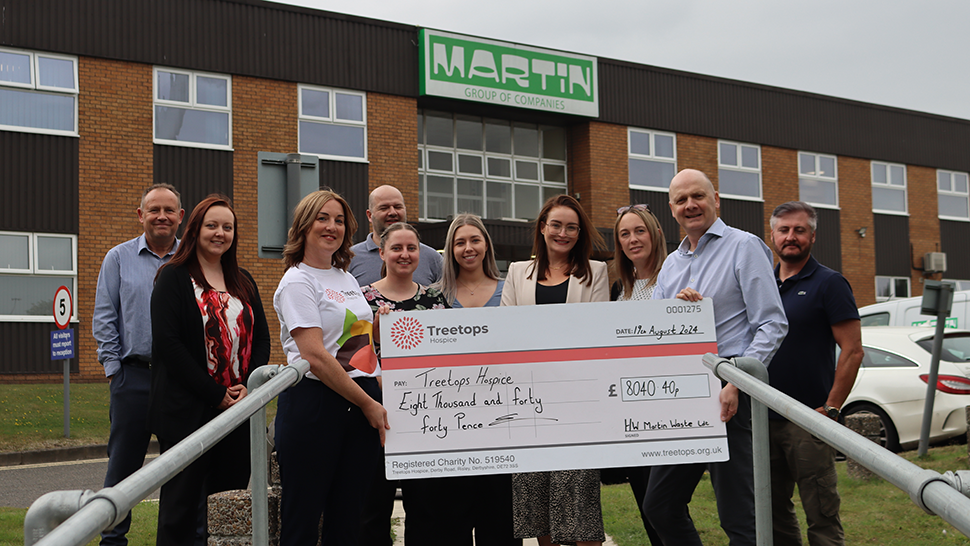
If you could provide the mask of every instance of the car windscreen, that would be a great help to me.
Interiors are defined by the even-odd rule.
[[[965,362],[970,361],[970,333],[945,334],[941,355],[941,360],[952,362]],[[917,344],[932,355],[933,343],[933,337],[917,341]]]

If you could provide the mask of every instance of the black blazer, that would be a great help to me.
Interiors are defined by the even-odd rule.
[[[151,310],[153,345],[149,415],[149,430],[168,441],[177,442],[190,434],[220,413],[216,408],[223,398],[227,389],[214,381],[208,372],[202,317],[195,296],[190,275],[186,265],[174,267],[164,267],[156,281],[151,300]],[[256,285],[253,281],[254,296],[250,304],[254,315],[252,353],[247,379],[254,369],[268,362],[270,351],[270,338],[266,319]],[[253,280],[249,273],[243,270],[245,276]]]

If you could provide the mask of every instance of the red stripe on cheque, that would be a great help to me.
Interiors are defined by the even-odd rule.
[[[398,357],[384,357],[380,366],[385,370],[433,368],[548,362],[662,357],[669,356],[701,355],[705,353],[716,353],[717,347],[715,342],[683,344],[565,349],[464,354],[433,355]]]

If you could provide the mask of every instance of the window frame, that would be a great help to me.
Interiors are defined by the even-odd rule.
[[[652,161],[652,162],[672,164],[674,168],[674,176],[677,172],[677,137],[676,133],[672,133],[636,127],[627,127],[627,136],[628,168],[630,160]],[[671,158],[656,155],[656,136],[670,136],[673,141],[673,157]],[[650,149],[650,154],[644,154],[633,152],[631,135],[635,133],[649,135]],[[629,167],[628,169],[628,185],[629,189],[661,192],[665,193],[669,191],[669,186],[664,188],[639,184],[634,184],[630,178]]]
[[[23,83],[4,81],[0,81],[0,88],[5,87],[12,89],[39,94],[73,97],[73,130],[63,130],[0,124],[0,130],[5,131],[75,137],[79,137],[78,127],[79,99],[79,61],[78,56],[64,55],[38,51],[26,50],[4,47],[0,47],[0,52],[5,52],[17,55],[25,55],[29,56],[30,83]],[[69,61],[72,62],[74,89],[43,85],[39,82],[40,62],[41,58]]]
[[[835,204],[806,201],[802,196],[799,187],[799,199],[806,202],[817,208],[821,208],[837,210],[840,210],[839,191],[838,168],[838,157],[834,155],[805,151],[799,151],[797,155],[797,164],[799,183],[800,185],[802,179],[812,180],[824,183],[832,183],[835,187]],[[801,173],[801,160],[803,155],[813,157],[815,166],[815,173],[820,172],[820,161],[823,157],[832,159],[835,170],[835,174],[830,177],[817,174],[813,175],[809,175]]]
[[[871,192],[874,196],[874,189],[886,189],[894,191],[902,191],[903,195],[904,211],[885,209],[877,209],[875,203],[874,197],[872,198],[873,206],[873,212],[880,214],[887,214],[903,216],[908,216],[908,176],[906,164],[891,163],[882,161],[870,160],[870,169]],[[890,167],[901,167],[903,175],[903,182],[902,186],[894,185],[889,181],[890,175]],[[881,165],[886,167],[887,178],[887,182],[883,183],[874,181],[874,166]]]
[[[152,133],[154,144],[219,150],[233,151],[232,75],[189,70],[160,66],[153,66],[152,77]],[[157,106],[171,107],[204,112],[224,113],[228,114],[228,143],[224,145],[204,142],[172,140],[157,137]],[[158,75],[160,71],[168,73],[185,75],[189,76],[189,102],[176,101],[158,98]],[[226,107],[206,104],[199,105],[197,101],[197,80],[199,76],[226,81]]]
[[[363,163],[369,163],[367,116],[367,93],[362,91],[356,91],[338,88],[319,86],[307,84],[297,84],[297,110],[298,116],[297,123],[298,149],[301,154],[315,156],[321,159]],[[303,150],[303,136],[299,125],[303,122],[338,126],[355,127],[363,127],[363,157],[325,154]],[[319,116],[307,115],[303,113],[303,89],[318,91],[324,91],[328,93],[329,110],[330,114],[327,118]],[[336,102],[338,93],[344,95],[359,96],[362,100],[362,121],[337,118]]]
[[[882,302],[908,298],[912,293],[912,280],[908,277],[881,275],[877,275],[874,277],[876,300],[877,303]],[[889,280],[892,293],[888,296],[879,296],[879,280],[884,279]],[[895,293],[896,281],[905,280],[907,288],[907,295],[898,295]]]
[[[762,154],[761,146],[757,144],[746,143],[734,141],[722,140],[718,140],[717,145],[717,155],[719,175],[718,178],[718,193],[720,197],[725,198],[757,202],[764,202],[762,167],[763,167]],[[747,173],[755,173],[758,177],[758,196],[756,197],[723,192],[720,180],[720,170],[726,170]],[[741,147],[749,147],[753,148],[757,151],[758,163],[758,168],[745,167],[741,165]],[[733,145],[737,151],[738,165],[731,165],[722,163],[721,149],[722,145]]]
[[[28,249],[29,270],[21,270],[0,269],[0,279],[4,276],[53,277],[71,277],[70,288],[74,303],[74,307],[70,322],[78,322],[78,296],[77,292],[78,280],[78,235],[74,234],[38,232],[26,232],[0,231],[0,235],[29,236]],[[41,270],[38,266],[39,255],[38,246],[38,239],[44,237],[69,239],[71,243],[72,270]],[[33,322],[54,323],[53,309],[50,314],[40,315],[10,315],[0,314],[0,323],[9,322]]]
[[[938,202],[945,196],[949,198],[959,198],[964,200],[967,204],[968,215],[963,217],[945,215],[940,213],[938,204],[938,218],[946,220],[970,222],[970,175],[966,172],[946,170],[947,169],[937,169],[937,188]],[[939,179],[940,175],[945,173],[949,176],[951,189],[953,186],[953,181],[954,175],[962,175],[967,177],[967,191],[962,192],[958,192],[952,189],[948,190],[939,190]]]
[[[568,161],[545,157],[545,131],[556,127],[544,124],[526,124],[510,120],[480,116],[466,116],[459,113],[419,108],[418,115],[419,201],[420,222],[446,222],[446,218],[428,217],[427,177],[451,178],[452,215],[459,211],[460,194],[458,186],[460,179],[481,181],[482,193],[480,203],[484,218],[527,222],[531,220],[514,216],[518,206],[517,187],[526,186],[537,188],[539,192],[539,207],[550,189],[559,193],[568,193]],[[451,147],[427,143],[427,117],[447,119],[445,115],[451,115]],[[480,125],[482,133],[482,149],[478,150],[458,147],[458,120],[473,121]],[[515,150],[515,128],[536,129],[538,133],[538,157],[529,155],[516,155]],[[489,216],[489,184],[501,184],[510,194],[506,204],[512,216]],[[488,151],[487,124],[509,126],[509,153]],[[451,172],[429,168],[429,152],[451,153],[453,158]],[[462,155],[481,159],[482,173],[472,173],[460,170],[459,161]],[[517,176],[518,162],[534,164],[538,167],[537,179],[521,178]],[[508,161],[509,175],[489,174],[489,159]],[[546,180],[546,166],[562,167],[564,182]],[[444,197],[436,193],[431,197],[436,199]]]

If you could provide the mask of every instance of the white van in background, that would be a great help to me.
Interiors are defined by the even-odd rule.
[[[921,308],[922,296],[895,300],[869,305],[859,309],[862,326],[936,326],[936,316],[921,314]],[[970,298],[970,290],[954,291],[950,316],[946,320],[946,328],[970,328],[970,306],[968,302]]]

